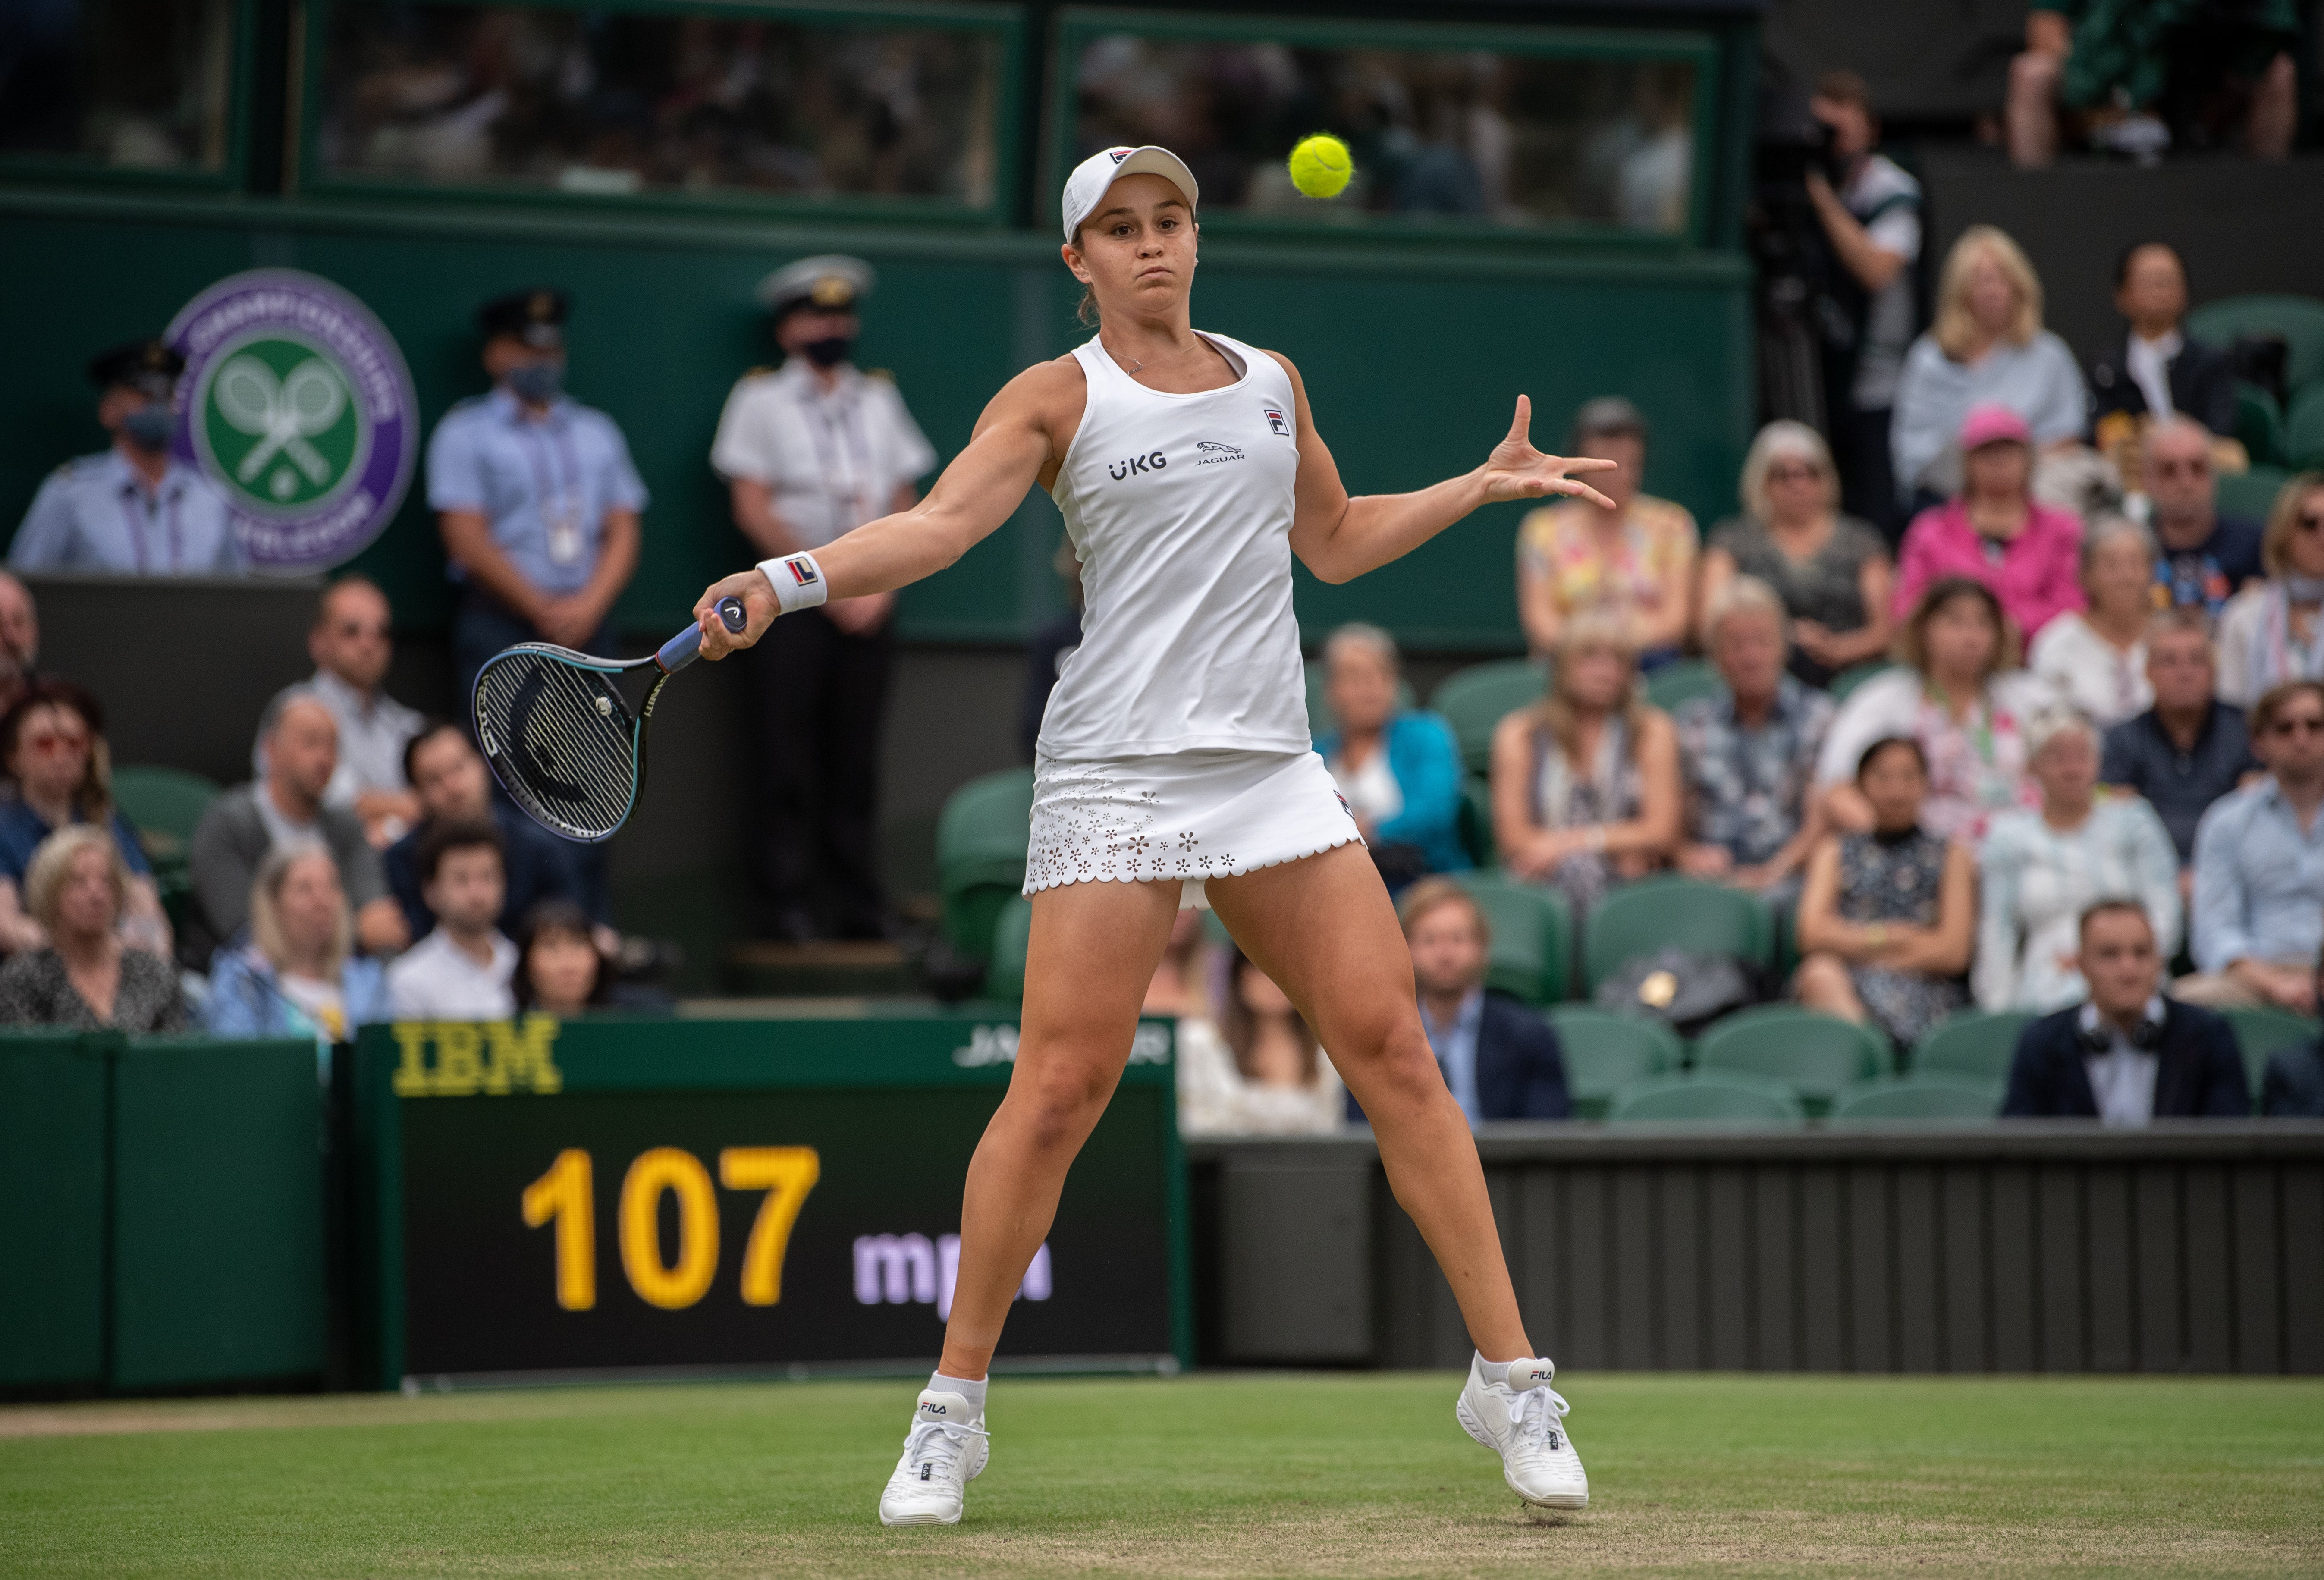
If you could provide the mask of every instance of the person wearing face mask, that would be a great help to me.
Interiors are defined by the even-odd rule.
[[[170,453],[177,421],[171,401],[185,361],[180,354],[157,338],[113,346],[91,360],[87,374],[100,392],[97,420],[113,437],[110,449],[65,464],[38,491],[10,549],[9,562],[16,570],[152,575],[238,575],[247,568],[226,500],[201,472]]]
[[[779,370],[752,370],[734,384],[720,419],[710,462],[729,486],[733,522],[759,553],[770,559],[820,548],[866,522],[914,506],[918,482],[938,460],[889,376],[858,370],[852,359],[861,324],[858,308],[874,289],[872,267],[853,256],[804,258],[768,275],[757,290],[783,358]],[[764,808],[754,863],[769,932],[782,939],[882,937],[888,929],[874,843],[879,736],[892,662],[893,592],[828,602],[774,629],[749,667],[758,696],[760,803]]]
[[[613,651],[609,613],[636,569],[647,492],[613,419],[565,395],[567,295],[558,290],[532,289],[493,299],[479,310],[483,365],[494,382],[490,393],[456,403],[432,433],[427,455],[428,502],[438,513],[450,576],[460,590],[453,630],[454,658],[463,697],[488,657],[515,643],[536,639],[607,656]]]

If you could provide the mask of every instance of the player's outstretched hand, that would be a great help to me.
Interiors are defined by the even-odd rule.
[[[1502,501],[1555,494],[1579,496],[1610,511],[1614,503],[1591,486],[1567,475],[1614,469],[1618,464],[1609,459],[1559,457],[1540,453],[1529,441],[1530,397],[1521,394],[1517,397],[1514,419],[1508,436],[1494,448],[1482,470],[1488,499]]]
[[[703,634],[701,658],[715,661],[733,651],[753,646],[780,612],[773,592],[764,574],[754,568],[721,579],[706,589],[692,610]],[[739,635],[729,632],[715,612],[717,604],[729,596],[742,600],[747,614],[746,627]]]

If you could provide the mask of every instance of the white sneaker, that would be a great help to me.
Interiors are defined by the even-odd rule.
[[[925,1390],[918,1395],[913,1425],[898,1465],[881,1495],[880,1518],[882,1525],[957,1524],[962,1517],[965,1483],[982,1473],[989,1457],[989,1439],[981,1415],[970,1419],[968,1400],[960,1394]]]
[[[1588,1478],[1562,1422],[1570,1406],[1551,1386],[1555,1368],[1547,1359],[1520,1359],[1503,1367],[1472,1358],[1471,1370],[1456,1404],[1456,1418],[1472,1438],[1502,1455],[1506,1483],[1525,1502],[1550,1509],[1582,1509],[1588,1505]]]

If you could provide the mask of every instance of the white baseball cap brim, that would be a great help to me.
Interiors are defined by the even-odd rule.
[[[1141,173],[1157,174],[1179,188],[1190,207],[1199,207],[1199,188],[1192,172],[1180,157],[1157,144],[1135,147],[1119,146],[1101,151],[1076,166],[1065,183],[1062,202],[1064,239],[1072,242],[1079,226],[1097,210],[1112,184],[1127,176]]]

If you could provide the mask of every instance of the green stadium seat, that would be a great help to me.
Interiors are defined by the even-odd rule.
[[[2254,1100],[2256,1104],[2269,1056],[2282,1048],[2314,1042],[2324,1029],[2318,1021],[2273,1008],[2242,1008],[2223,1012],[2234,1030]]]
[[[1489,873],[1452,874],[1475,898],[1485,915],[1491,935],[1486,984],[1535,1005],[1556,1003],[1565,995],[1572,954],[1572,922],[1566,901],[1554,892],[1508,880]]]
[[[1896,666],[1886,661],[1868,661],[1846,669],[1834,676],[1827,689],[1836,701],[1844,700],[1862,683]]]
[[[2302,470],[2324,469],[2324,383],[2312,383],[2292,398],[2285,420],[2283,451],[2292,467]]]
[[[1549,1009],[1545,1017],[1558,1033],[1570,1096],[1576,1118],[1604,1119],[1617,1093],[1640,1080],[1676,1070],[1683,1060],[1683,1047],[1676,1034],[1657,1020],[1609,1013],[1586,1005],[1568,1004]]]
[[[1430,707],[1452,724],[1466,768],[1474,774],[1489,771],[1492,734],[1502,716],[1542,699],[1546,685],[1546,670],[1530,660],[1517,659],[1473,665],[1452,673],[1437,686],[1430,699]]]
[[[1741,891],[1684,877],[1664,874],[1618,887],[1583,919],[1585,991],[1591,993],[1628,958],[1670,947],[1700,955],[1726,954],[1762,969],[1773,964],[1774,920],[1764,901]]]
[[[1876,1079],[1856,1084],[1842,1090],[1834,1099],[1830,1118],[1834,1124],[1851,1124],[1903,1122],[1985,1123],[1997,1116],[2004,1092],[2001,1085],[1942,1074]]]
[[[1826,1112],[1840,1092],[1860,1081],[1889,1073],[1891,1062],[1886,1039],[1866,1028],[1837,1017],[1785,1004],[1743,1010],[1717,1021],[1696,1039],[1694,1062],[1697,1072],[1743,1073],[1788,1084],[1811,1113]]]
[[[1950,1014],[1923,1033],[1910,1054],[1912,1074],[1937,1074],[1994,1082],[2006,1082],[2020,1032],[2035,1016],[2020,1012],[1991,1012],[1965,1008]]]
[[[1725,685],[1711,663],[1692,659],[1665,665],[1645,678],[1646,698],[1655,707],[1669,713],[1688,701],[1717,695]]]
[[[1489,781],[1480,774],[1471,773],[1464,776],[1459,827],[1460,838],[1475,868],[1490,871],[1497,864],[1498,851],[1494,832]]]
[[[2324,377],[2324,300],[2296,295],[2249,295],[2227,298],[2204,304],[2186,315],[2185,329],[2191,337],[2223,350],[2230,349],[2240,337],[2281,337],[2287,344],[2286,392],[2294,398],[2306,386]]]
[[[2246,382],[2236,382],[2236,409],[2234,437],[2243,443],[2252,465],[2279,466],[2285,461],[2283,414],[2271,393]]]
[[[989,959],[995,920],[1005,903],[1019,896],[1025,873],[1032,791],[1031,768],[1008,769],[971,781],[947,798],[937,822],[936,857],[945,935],[952,947],[969,959]]]
[[[202,775],[160,766],[129,766],[112,771],[113,797],[120,812],[138,832],[148,855],[158,861],[184,860],[202,815],[221,791],[221,787]]]
[[[990,942],[991,954],[985,985],[985,996],[995,1000],[1022,1001],[1032,910],[1030,900],[1016,894],[998,908]]]
[[[1784,1084],[1738,1072],[1723,1071],[1698,1076],[1666,1075],[1648,1077],[1628,1086],[1614,1096],[1609,1118],[1616,1124],[1691,1123],[1795,1127],[1804,1121],[1804,1112],[1796,1095]]]
[[[2279,467],[2255,465],[2246,474],[2219,474],[2216,483],[2217,507],[2221,513],[2243,516],[2264,522],[2290,473]]]
[[[1320,659],[1306,661],[1304,667],[1306,707],[1312,739],[1319,739],[1336,733],[1337,725],[1330,712],[1326,699],[1326,676],[1324,664]],[[1397,690],[1398,707],[1408,710],[1417,706],[1416,697],[1408,680],[1399,678]]]

